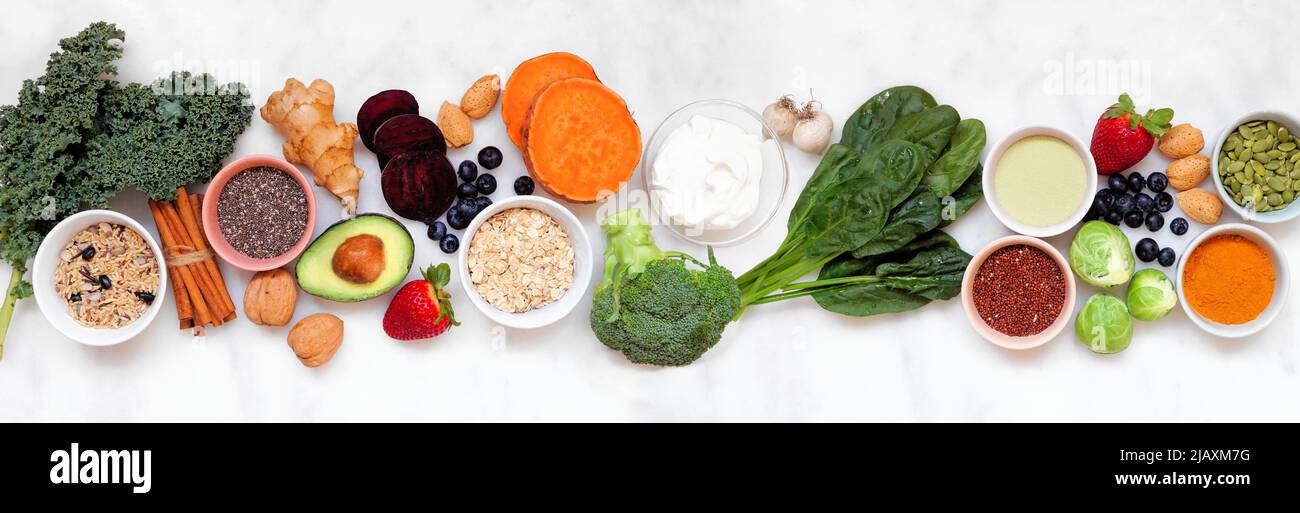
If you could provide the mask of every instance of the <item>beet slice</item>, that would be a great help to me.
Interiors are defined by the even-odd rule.
[[[433,121],[418,115],[407,114],[393,117],[384,123],[376,132],[374,142],[375,150],[381,169],[385,168],[389,160],[404,153],[412,151],[433,151],[444,154],[447,150],[446,141],[441,131]]]
[[[413,95],[406,91],[393,89],[383,91],[372,96],[364,102],[357,114],[357,123],[361,139],[364,145],[373,152],[375,151],[374,141],[375,133],[385,122],[394,117],[407,114],[419,114],[419,108],[418,103]]]
[[[384,197],[390,208],[402,217],[430,224],[441,216],[455,201],[457,186],[457,177],[452,165],[445,154],[427,150],[405,152],[389,161],[381,174],[381,186]]]

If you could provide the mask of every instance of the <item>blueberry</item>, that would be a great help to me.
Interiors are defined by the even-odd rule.
[[[1165,191],[1169,183],[1167,175],[1160,172],[1155,172],[1148,176],[1146,182],[1147,187],[1152,191],[1157,193]]]
[[[1145,185],[1145,178],[1138,172],[1133,172],[1128,176],[1127,183],[1128,188],[1131,192],[1136,193],[1142,192]]]
[[[1123,176],[1117,174],[1113,174],[1109,176],[1107,184],[1108,189],[1117,194],[1121,194],[1127,191],[1128,186],[1127,181]]]
[[[480,210],[478,206],[477,197],[473,198],[467,198],[459,200],[453,208],[461,212],[467,219],[471,219],[478,214]]]
[[[529,195],[534,192],[535,186],[533,179],[528,176],[521,176],[515,180],[513,187],[516,194],[521,195]]]
[[[1188,224],[1187,220],[1181,217],[1178,217],[1171,221],[1169,225],[1170,231],[1179,236],[1184,235],[1188,230]]]
[[[1103,199],[1097,196],[1092,204],[1087,214],[1087,219],[1097,219],[1102,217],[1106,213],[1108,209]]]
[[[459,238],[454,234],[446,234],[439,242],[439,246],[442,252],[450,254],[456,252],[459,247]]]
[[[489,195],[495,192],[497,185],[495,177],[491,175],[486,174],[479,176],[475,183],[478,193],[485,195]]]
[[[475,198],[476,208],[477,212],[481,212],[493,203],[490,198],[486,196],[480,196]]]
[[[1142,225],[1145,219],[1144,214],[1138,210],[1132,210],[1125,215],[1124,220],[1125,225],[1131,228],[1136,228]]]
[[[1117,210],[1111,210],[1105,214],[1102,219],[1106,222],[1116,226],[1120,225],[1123,219],[1124,215]]]
[[[1155,260],[1159,251],[1159,247],[1155,240],[1151,238],[1142,238],[1137,244],[1135,248],[1135,255],[1141,262],[1150,262]]]
[[[477,158],[479,164],[486,169],[490,170],[495,169],[501,165],[503,161],[503,155],[500,149],[493,146],[487,146],[479,151]]]
[[[461,230],[467,227],[473,216],[467,216],[463,209],[458,206],[449,210],[446,215],[447,224],[451,229]]]
[[[427,227],[427,235],[430,240],[440,241],[447,232],[447,225],[440,221],[436,221]]]
[[[478,166],[474,161],[468,160],[460,162],[457,173],[459,178],[465,182],[472,182],[478,177]]]
[[[1176,252],[1171,248],[1167,247],[1160,250],[1157,259],[1160,265],[1164,267],[1169,267],[1173,266],[1176,260]]]
[[[457,189],[457,197],[463,199],[472,199],[478,195],[478,190],[473,182],[460,183]]]
[[[1122,216],[1127,214],[1134,208],[1134,200],[1133,196],[1126,194],[1118,194],[1115,198],[1112,210],[1117,212]]]
[[[1158,212],[1151,212],[1146,215],[1145,223],[1149,231],[1153,232],[1157,232],[1164,226],[1165,222],[1164,216]]]
[[[1138,193],[1134,195],[1134,205],[1137,210],[1145,213],[1153,210],[1155,206],[1155,201],[1151,196],[1145,193]]]
[[[1174,202],[1173,196],[1167,192],[1160,192],[1154,197],[1155,205],[1155,209],[1160,212],[1167,212],[1172,209]]]

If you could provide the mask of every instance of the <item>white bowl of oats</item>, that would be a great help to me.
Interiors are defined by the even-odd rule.
[[[144,227],[126,215],[106,210],[89,210],[70,216],[61,222],[45,237],[34,259],[30,277],[39,309],[49,322],[65,336],[87,345],[108,346],[129,340],[144,330],[153,320],[164,303],[168,286],[164,257],[160,247]]]
[[[526,329],[546,326],[566,316],[582,301],[593,273],[593,256],[589,239],[582,225],[573,213],[552,200],[532,195],[520,195],[494,203],[477,215],[464,232],[465,243],[458,255],[459,276],[467,295],[476,308],[494,322],[508,327]]]

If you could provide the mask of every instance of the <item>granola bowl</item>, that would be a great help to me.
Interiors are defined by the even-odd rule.
[[[570,211],[554,201],[537,196],[520,195],[494,203],[477,215],[465,230],[457,262],[459,278],[471,303],[493,322],[512,328],[529,329],[547,326],[566,316],[582,301],[592,277],[594,261],[590,241],[579,219]]]
[[[163,253],[154,238],[143,226],[126,215],[107,210],[89,210],[70,216],[54,227],[42,242],[34,259],[30,277],[38,307],[46,319],[62,334],[80,343],[93,346],[110,346],[129,340],[147,328],[164,305],[169,284]],[[88,282],[89,290],[74,291],[79,297],[77,302],[71,302],[63,295],[67,286],[61,278],[71,265],[100,265],[101,261],[105,267],[89,272],[97,282],[103,276],[112,276],[107,288]],[[138,253],[119,252],[112,239],[93,240],[89,245],[95,247],[95,252],[68,250],[84,233],[106,225],[110,227],[109,234],[126,234],[132,242],[130,249]],[[109,308],[114,301],[119,305],[108,314],[123,317],[101,327],[92,327],[88,317],[74,318],[74,309],[80,304],[84,309],[91,303],[91,294],[99,294],[100,308]],[[144,272],[130,272],[115,268],[124,260],[142,268]],[[139,293],[149,294],[142,298]]]

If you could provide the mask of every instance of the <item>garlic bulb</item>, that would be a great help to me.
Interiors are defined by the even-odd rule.
[[[786,138],[791,136],[797,122],[798,111],[794,102],[789,96],[785,96],[764,108],[762,115],[763,119],[773,130],[779,138]]]
[[[819,110],[805,109],[805,115],[801,115],[793,130],[792,139],[795,146],[802,151],[812,154],[820,154],[828,147],[833,128],[833,122],[830,116],[824,112]]]

